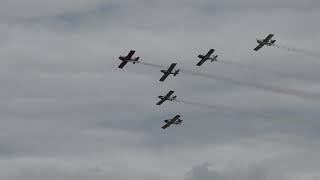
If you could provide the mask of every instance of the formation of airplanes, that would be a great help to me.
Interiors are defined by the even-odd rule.
[[[137,57],[133,58],[132,56],[134,55],[135,51],[133,50],[131,50],[128,54],[127,56],[119,56],[119,59],[122,61],[118,68],[122,69],[128,62],[132,62],[134,64],[139,62],[139,58],[141,57]],[[195,65],[200,66],[205,62],[205,61],[210,60],[211,62],[218,61],[218,55],[213,55],[213,54],[215,51],[215,49],[210,49],[207,53],[206,55],[201,55],[203,54],[198,55],[198,58],[202,59]],[[164,74],[163,75],[160,79],[161,82],[165,81],[167,77],[171,74],[174,76],[178,75],[180,71],[180,69],[175,69],[177,63],[172,63],[169,67],[168,69],[162,70],[160,71]]]
[[[215,51],[215,49],[211,49],[204,55],[201,54],[197,56],[201,60],[195,65],[199,66],[203,65],[206,61],[210,60],[211,62],[218,61],[218,55],[212,55]],[[141,57],[133,57],[133,56],[135,52],[136,51],[132,50],[126,55],[128,56],[119,56],[119,59],[123,62],[117,67],[121,69],[129,62],[136,64],[134,63],[139,63],[139,58]],[[180,71],[180,69],[176,69],[177,63],[172,63],[169,67],[168,69],[160,70],[163,74],[159,81],[163,82],[164,81],[166,80],[168,76],[172,74],[174,76],[178,75]],[[254,47],[254,51],[258,51],[259,50],[264,46],[271,46],[275,45],[276,40],[272,39],[274,35],[275,34],[270,34],[264,39],[257,39],[257,43],[259,44],[255,49]],[[181,115],[175,115],[172,119],[163,120],[166,124],[160,128],[165,129],[173,125],[177,125],[182,124],[182,122]],[[157,96],[161,99],[160,100],[156,105],[161,105],[166,101],[176,101],[177,96],[173,96],[174,91],[170,90],[166,95],[162,96]]]

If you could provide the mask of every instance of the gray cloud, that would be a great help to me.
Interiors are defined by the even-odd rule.
[[[1,0],[1,12],[0,17],[5,18],[11,18],[15,19],[16,18],[20,19],[36,18],[50,16],[60,15],[66,13],[74,13],[93,10],[107,2],[109,1],[99,0],[88,1],[84,0],[79,1],[69,0],[65,1],[61,0],[55,1],[45,1],[37,0],[19,1]]]
[[[193,169],[187,173],[185,179],[188,180],[224,180],[224,177],[220,175],[216,172],[214,171],[210,171],[209,168],[210,165],[208,163],[204,163],[204,164],[191,168]]]
[[[99,1],[42,1],[32,0],[24,2],[13,1],[0,1],[0,83],[0,112],[1,116],[0,137],[0,179],[8,180],[17,179],[35,180],[40,179],[130,179],[134,180],[155,179],[247,179],[315,179],[319,174],[319,121],[319,103],[236,85],[225,82],[181,74],[163,83],[157,82],[161,75],[158,68],[129,64],[122,70],[118,69],[118,56],[126,54],[132,48],[143,61],[167,66],[174,61],[181,67],[243,81],[311,93],[319,93],[318,78],[318,59],[300,54],[267,47],[256,53],[251,50],[256,46],[255,39],[270,32],[275,33],[278,41],[286,45],[318,52],[320,26],[316,23],[319,16],[319,1],[270,1],[266,2],[249,0],[241,1],[211,1],[203,0],[195,2],[190,0],[168,1]],[[245,69],[225,64],[207,63],[202,67],[194,67],[198,54],[203,53],[210,48],[215,48],[221,59],[225,61],[263,67],[264,71]],[[230,112],[176,103],[168,103],[160,107],[155,106],[157,96],[173,89],[182,100],[230,108]],[[184,122],[180,127],[171,127],[166,132],[160,128],[164,120],[178,113],[182,115]],[[269,118],[259,117],[258,113],[267,114]],[[277,74],[272,71],[282,72]]]

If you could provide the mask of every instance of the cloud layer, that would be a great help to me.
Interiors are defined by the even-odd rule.
[[[78,1],[68,0],[61,1],[29,0],[25,2],[0,0],[0,70],[1,74],[0,107],[0,179],[8,180],[23,179],[27,180],[54,179],[69,180],[95,179],[130,180],[165,179],[195,180],[202,179],[232,180],[303,179],[318,180],[320,175],[319,162],[319,102],[275,93],[212,79],[207,79],[182,73],[175,77],[170,77],[163,84],[158,81],[161,75],[159,68],[129,64],[122,70],[118,69],[118,56],[127,54],[133,48],[142,61],[166,66],[175,61],[179,67],[238,81],[283,89],[291,89],[308,94],[319,94],[319,59],[302,54],[266,47],[257,53],[252,50],[256,45],[255,38],[262,38],[268,33],[274,33],[278,42],[296,48],[319,53],[320,27],[317,23],[320,5],[318,1],[273,1],[263,2],[250,0],[240,1],[179,0],[175,1],[118,1],[104,0]],[[220,109],[208,108],[180,103],[167,103],[160,107],[156,106],[157,97],[172,89],[186,102],[196,102]],[[214,48],[222,61],[227,63],[206,63],[201,67],[195,66],[198,54],[205,53],[209,48]],[[171,117],[180,113],[185,122],[180,126],[162,130],[163,120]],[[241,64],[252,68],[240,68]]]

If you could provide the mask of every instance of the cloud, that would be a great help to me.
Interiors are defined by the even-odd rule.
[[[198,1],[108,1],[36,1],[20,2],[14,1],[0,1],[0,70],[1,74],[0,107],[1,120],[0,133],[0,179],[87,179],[130,179],[135,180],[156,179],[185,179],[213,178],[226,180],[233,179],[290,179],[316,176],[319,171],[319,158],[318,129],[319,103],[307,100],[303,101],[290,97],[219,81],[181,74],[163,83],[159,83],[160,69],[130,63],[122,70],[118,69],[118,56],[127,54],[133,48],[144,62],[165,65],[175,62],[181,67],[201,72],[268,86],[313,93],[318,93],[319,67],[309,62],[306,56],[266,47],[257,53],[252,51],[256,44],[255,39],[272,31],[279,42],[318,51],[320,26],[316,23],[319,16],[318,1],[282,1],[260,2],[249,0],[239,2],[228,0],[223,2],[202,0]],[[215,48],[220,57],[225,61],[263,67],[263,73],[217,63],[208,63],[201,67],[196,67],[197,55],[205,52],[210,48]],[[231,108],[227,112],[177,103],[168,103],[160,107],[156,106],[157,96],[173,89],[180,98],[186,101]],[[171,117],[178,113],[182,115],[184,122],[181,126],[172,126],[167,131],[162,131],[163,120]],[[272,70],[294,75],[284,78]],[[272,117],[268,119],[255,115],[261,113]]]
[[[185,180],[223,180],[236,178],[242,180],[242,179],[253,180],[257,179],[260,180],[265,180],[270,178],[270,175],[267,167],[262,167],[261,165],[257,165],[250,167],[246,169],[244,168],[240,170],[234,170],[233,172],[229,172],[225,174],[218,173],[217,171],[210,169],[209,170],[210,164],[208,163],[203,163],[203,164],[193,167],[186,175]]]
[[[0,15],[1,19],[5,18],[16,19],[23,19],[36,18],[61,15],[68,13],[87,12],[95,9],[104,4],[108,5],[109,3],[108,1],[100,0],[94,0],[90,1],[84,0],[59,0],[55,1],[45,0],[36,0],[20,1],[12,0],[14,1],[6,0],[1,0],[1,11]]]
[[[293,137],[282,134],[268,134],[268,135],[243,139],[242,141],[234,142],[230,144],[220,145],[205,152],[202,151],[201,155],[197,156],[206,157],[211,160],[204,163],[199,163],[186,173],[184,178],[185,180],[208,179],[222,179],[227,180],[231,179],[250,180],[260,179],[258,180],[274,179],[278,180],[283,179],[298,179],[302,178],[313,179],[319,172],[315,164],[317,158],[312,160],[312,156],[314,157],[318,148],[320,147],[318,143],[314,144],[310,142],[306,142],[302,137]],[[307,151],[309,155],[305,156]]]
[[[204,163],[200,165],[192,168],[192,170],[187,173],[185,179],[186,180],[224,180],[225,178],[218,173],[214,171],[209,170],[210,163]]]

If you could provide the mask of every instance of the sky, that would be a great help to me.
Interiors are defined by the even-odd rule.
[[[320,180],[320,135],[319,131],[320,85],[320,47],[320,2],[316,0],[197,0],[54,0],[0,0],[0,115],[0,180],[41,180],[45,179],[76,180],[127,180],[272,180]],[[127,64],[123,70],[116,67],[120,64],[118,57],[134,49],[142,62],[168,67],[174,61],[183,72],[174,77],[170,77],[164,82],[159,82],[161,68],[138,64]],[[263,38],[270,33],[275,34],[276,43],[283,48],[263,47],[258,53],[252,50],[257,46],[256,38]],[[212,47],[219,56],[217,63],[206,62],[200,67],[196,66],[198,54],[204,54]],[[158,95],[163,95],[173,89],[181,102],[167,102],[157,107]],[[164,120],[172,117],[179,113],[184,121],[182,125],[161,129]]]

